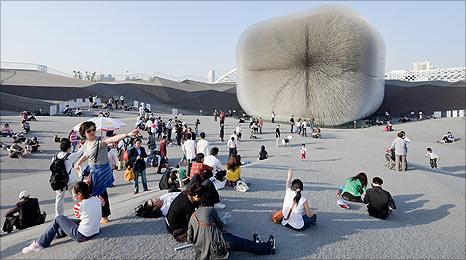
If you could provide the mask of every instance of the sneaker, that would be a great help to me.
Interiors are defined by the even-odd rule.
[[[22,249],[22,253],[25,254],[27,254],[39,251],[39,250],[43,249],[35,240],[34,242],[29,245],[29,246]]]
[[[223,209],[227,206],[225,204],[219,203],[215,203],[214,206],[215,209]]]
[[[257,233],[254,233],[253,236],[253,241],[257,243],[262,243],[262,241],[260,237]]]
[[[106,218],[101,218],[100,223],[103,224],[108,224],[109,222],[109,221],[108,217],[104,217]]]
[[[267,243],[270,245],[271,251],[270,253],[273,255],[275,255],[276,247],[275,239],[273,235],[271,235],[270,234],[269,239]]]

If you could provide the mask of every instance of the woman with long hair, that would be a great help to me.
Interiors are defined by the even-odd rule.
[[[240,180],[241,174],[241,170],[240,166],[237,161],[237,157],[235,156],[230,156],[226,166],[226,178],[227,182],[226,183],[227,185],[232,187],[235,186],[237,181]]]
[[[363,201],[361,197],[364,192],[366,191],[367,187],[367,176],[364,172],[360,172],[360,173],[346,180],[346,183],[344,187],[339,192],[342,198],[348,201],[357,202],[358,202],[362,203]]]
[[[287,227],[296,231],[302,231],[312,225],[316,225],[316,214],[311,210],[306,198],[302,196],[303,184],[301,180],[297,179],[292,180],[293,174],[292,170],[289,169],[287,178],[286,183],[286,190],[282,210],[283,218],[281,224],[286,227]]]
[[[121,134],[106,138],[101,141],[101,138],[96,136],[96,126],[94,122],[90,121],[87,121],[82,123],[79,130],[80,134],[85,140],[83,147],[83,155],[75,165],[76,172],[83,172],[81,165],[88,160],[89,170],[88,172],[91,183],[93,196],[101,196],[104,202],[102,206],[102,216],[101,223],[106,225],[109,221],[107,217],[111,214],[108,196],[106,189],[112,185],[114,180],[112,167],[110,165],[108,158],[108,151],[107,146],[115,142],[118,142],[123,139],[131,136],[135,137],[140,131],[136,129],[126,134]]]

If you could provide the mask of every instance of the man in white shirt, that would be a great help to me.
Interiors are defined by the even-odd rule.
[[[212,172],[215,174],[216,172],[225,170],[225,168],[217,157],[219,150],[217,147],[213,147],[210,151],[210,155],[204,157],[203,165],[204,164],[212,168]]]
[[[82,148],[78,151],[74,153],[70,153],[72,145],[70,139],[64,138],[60,143],[60,152],[56,156],[59,159],[63,159],[66,155],[65,164],[65,168],[69,175],[69,180],[67,186],[61,190],[56,190],[55,212],[55,216],[64,215],[64,200],[66,191],[70,191],[71,187],[77,182],[77,174],[73,166],[74,162],[82,156],[83,152]],[[54,160],[55,156],[52,158],[52,162]]]
[[[237,127],[236,126],[236,131],[237,139],[235,139],[239,142],[240,141],[242,136],[242,131],[241,126],[239,123]]]
[[[206,155],[207,157],[209,150],[209,144],[207,140],[205,140],[205,133],[203,132],[200,133],[200,138],[201,138],[197,143],[197,153],[203,153],[205,157]]]
[[[192,140],[192,136],[191,133],[187,133],[186,136],[187,140],[182,144],[182,150],[186,157],[187,163],[187,167],[186,172],[187,176],[191,176],[190,175],[191,162],[195,160],[196,154],[196,144],[194,140]]]

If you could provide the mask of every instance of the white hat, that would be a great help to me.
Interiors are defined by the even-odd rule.
[[[19,197],[19,199],[25,198],[30,196],[30,195],[27,191],[23,190],[25,191],[20,192]]]

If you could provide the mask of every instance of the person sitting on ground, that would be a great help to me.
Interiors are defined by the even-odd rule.
[[[9,153],[9,157],[12,158],[24,158],[30,155],[30,153],[18,143],[13,143],[7,150]]]
[[[200,174],[197,174],[193,176],[187,186],[187,189],[191,186],[196,183],[200,184],[204,187],[205,199],[206,200],[210,202],[210,204],[214,206],[215,208],[222,209],[226,207],[224,204],[220,203],[220,197],[218,192],[213,181],[214,180],[212,171],[209,169],[203,169]]]
[[[38,140],[35,136],[30,139],[27,139],[25,145],[26,143],[26,147],[27,151],[31,153],[40,152],[40,145]]]
[[[218,180],[222,181],[223,180],[226,173],[225,168],[217,157],[219,152],[219,151],[218,147],[213,147],[210,151],[210,155],[205,157],[203,163],[208,166],[211,167],[212,171]]]
[[[29,123],[25,120],[22,121],[22,126],[23,132],[27,134],[28,133],[30,132],[30,127]]]
[[[74,114],[76,116],[82,116],[82,113],[80,108],[79,107],[75,109]]]
[[[301,195],[303,188],[303,184],[301,180],[295,178],[292,182],[293,173],[291,169],[289,169],[287,178],[286,183],[286,190],[282,208],[282,213],[284,217],[281,223],[283,226],[287,227],[296,231],[302,231],[306,229],[312,225],[316,225],[316,221],[317,215],[311,210],[306,198]]]
[[[71,116],[72,116],[72,109],[68,106],[70,105],[66,105],[65,108],[62,113],[64,114],[62,115]]]
[[[258,161],[267,159],[268,158],[268,154],[265,149],[265,146],[263,145],[262,144],[261,149],[259,153],[258,159],[257,159]]]
[[[346,180],[346,183],[344,187],[339,192],[339,193],[343,199],[347,201],[358,202],[363,202],[361,197],[364,192],[366,191],[367,187],[367,176],[364,172],[360,172],[359,174]]]
[[[55,217],[52,223],[40,237],[30,245],[22,250],[23,254],[26,254],[38,251],[49,246],[55,237],[63,237],[68,236],[72,239],[78,242],[84,242],[91,239],[99,233],[100,221],[102,215],[101,208],[101,202],[99,198],[95,196],[90,196],[91,192],[90,186],[83,182],[79,182],[72,188],[74,200],[81,202],[79,210],[80,220],[76,219],[71,219],[62,215]]]
[[[316,138],[320,138],[321,136],[321,132],[320,128],[316,127],[314,127],[311,134],[311,137]]]
[[[226,175],[226,184],[231,187],[233,187],[236,185],[237,181],[241,179],[241,169],[239,164],[238,164],[236,156],[230,156],[226,167],[227,170]]]
[[[372,188],[368,189],[366,193],[364,198],[364,202],[367,206],[368,212],[370,216],[381,219],[387,219],[391,212],[396,209],[395,203],[390,193],[382,189],[383,180],[378,177],[374,177],[372,183]]]
[[[195,175],[200,174],[201,172],[205,167],[204,163],[203,165],[204,158],[204,154],[202,153],[198,153],[196,156],[195,160],[196,161],[191,164],[191,168],[189,177],[190,179]]]
[[[166,217],[166,227],[168,232],[179,242],[185,242],[186,240],[189,221],[192,214],[195,210],[202,198],[204,194],[204,187],[197,183],[192,184],[189,188],[179,194],[172,202],[168,210]]]
[[[16,203],[15,207],[9,210],[8,211],[5,216],[5,222],[3,226],[3,231],[8,233],[12,232],[13,228],[15,227],[20,230],[37,225],[44,223],[46,218],[46,213],[40,210],[39,202],[37,198],[30,198],[30,194],[26,191],[22,191],[19,195],[20,202]]]
[[[159,186],[160,190],[168,190],[168,192],[180,191],[179,189],[180,187],[183,183],[179,179],[178,175],[178,171],[175,169],[171,171],[169,170],[168,170],[164,172],[159,182]]]
[[[189,223],[187,234],[187,242],[193,244],[195,255],[195,259],[227,259],[230,251],[244,251],[259,255],[275,254],[275,238],[270,234],[268,242],[262,242],[257,234],[253,234],[253,241],[236,236],[224,230],[224,223],[214,208],[205,204],[202,200],[201,205],[191,216]]]
[[[1,130],[0,135],[4,137],[10,137],[14,135],[14,133],[12,129],[11,129],[9,124],[7,123],[5,123]]]
[[[447,143],[452,143],[456,140],[455,139],[452,133],[450,132],[448,132],[447,135],[444,135],[442,142]]]

